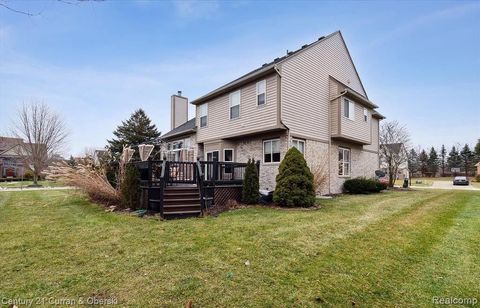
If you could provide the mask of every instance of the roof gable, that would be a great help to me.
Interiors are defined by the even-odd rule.
[[[368,96],[359,75],[350,53],[343,37],[339,30],[327,36],[322,38],[315,42],[308,45],[304,45],[301,49],[297,51],[290,56],[282,60],[281,62],[296,61],[302,61],[299,59],[295,59],[298,57],[302,57],[304,53],[311,51],[315,54],[327,55],[331,51],[336,54],[340,52],[346,52],[342,58],[340,55],[340,63],[345,64],[345,60],[348,60],[348,65],[339,65],[335,66],[342,72],[348,75],[356,77],[356,84],[360,86],[353,90],[368,99]],[[312,51],[312,49],[317,47],[321,44],[329,44],[330,43],[331,47],[326,47],[326,49],[322,47],[321,51]],[[345,85],[346,79],[343,83],[339,80],[338,76],[332,75],[333,72],[329,72],[330,77],[341,83]],[[335,43],[329,40],[339,39],[340,44],[335,45]],[[346,87],[353,88],[353,84],[352,82]],[[342,46],[345,50],[339,50],[338,45]]]
[[[304,45],[299,49],[294,51],[290,51],[284,56],[275,58],[272,62],[263,64],[261,67],[257,68],[238,78],[206,94],[192,101],[191,104],[197,105],[212,99],[228,91],[231,91],[253,80],[261,77],[267,74],[278,72],[276,68],[282,63],[299,55],[311,48],[325,42],[329,39],[337,35],[340,37],[349,59],[365,95],[367,99],[368,97],[352,59],[340,31],[336,31],[326,36],[319,37],[317,41]]]

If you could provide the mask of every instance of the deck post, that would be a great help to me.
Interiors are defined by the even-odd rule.
[[[218,180],[218,166],[219,168],[218,162],[218,158],[214,158],[213,161],[213,178],[214,182]]]
[[[150,210],[150,203],[151,195],[152,181],[153,175],[152,177],[153,172],[152,171],[152,162],[150,158],[148,158],[148,162],[147,183],[147,203],[146,201],[147,206],[146,211]]]

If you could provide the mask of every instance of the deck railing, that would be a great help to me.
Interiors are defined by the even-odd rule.
[[[144,162],[131,162],[140,170],[141,180],[141,187],[147,190],[147,196],[149,209],[159,211],[163,216],[163,195],[165,186],[182,185],[197,185],[200,190],[202,201],[202,209],[205,205],[204,200],[207,194],[207,190],[212,190],[216,185],[229,186],[235,186],[242,185],[245,174],[246,163],[211,161],[183,162],[160,160],[149,160]],[[259,162],[257,162],[257,168],[259,168]]]

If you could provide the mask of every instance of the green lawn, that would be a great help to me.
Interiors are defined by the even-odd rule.
[[[85,200],[78,192],[62,191],[0,192],[0,298],[46,298],[115,297],[122,306],[154,307],[163,306],[181,307],[191,299],[195,307],[296,306],[351,306],[353,301],[359,307],[386,306],[431,306],[433,296],[452,297],[479,297],[480,290],[480,193],[465,191],[437,191],[390,192],[373,195],[340,197],[333,200],[321,200],[322,206],[319,210],[283,210],[261,207],[248,208],[228,212],[216,217],[167,221],[150,218],[144,219],[122,214],[108,213]]]
[[[16,188],[25,187],[33,184],[33,181],[13,181],[9,182],[0,182],[0,187],[3,188]],[[43,180],[45,181],[38,181],[38,185],[39,184],[46,187],[55,187],[64,186],[63,184],[55,181],[49,181]]]

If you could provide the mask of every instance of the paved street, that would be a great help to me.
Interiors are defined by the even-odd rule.
[[[456,185],[454,186],[452,181],[434,181],[432,185],[433,186],[425,187],[417,186],[413,185],[410,187],[415,188],[435,189],[445,189],[464,190],[471,190],[480,191],[480,188],[473,187],[472,185],[466,186],[460,186]]]

